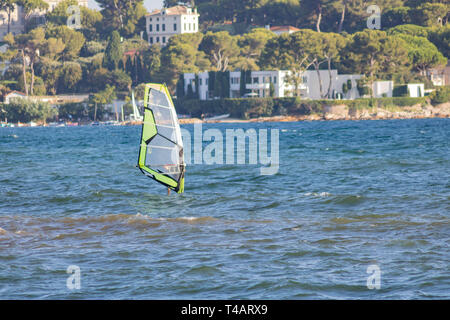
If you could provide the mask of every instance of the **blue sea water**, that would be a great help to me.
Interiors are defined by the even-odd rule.
[[[260,165],[212,165],[200,164],[187,166],[185,194],[167,196],[165,188],[142,175],[136,167],[140,127],[0,128],[0,299],[450,299],[450,119],[426,119],[422,120],[401,120],[268,123],[236,123],[203,125],[203,129],[280,129],[280,168],[276,175],[260,175]],[[80,289],[69,289],[67,268],[72,265],[80,267]],[[380,289],[369,289],[367,268],[375,264],[380,270]],[[185,129],[193,131],[193,125],[183,125]]]

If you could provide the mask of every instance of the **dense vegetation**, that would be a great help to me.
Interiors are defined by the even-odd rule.
[[[324,111],[325,106],[345,104],[349,109],[369,110],[372,108],[394,108],[399,111],[403,107],[408,107],[419,104],[424,106],[429,102],[427,97],[418,98],[404,97],[362,99],[348,100],[303,100],[298,97],[285,97],[283,98],[262,98],[244,99],[240,98],[236,99],[196,100],[175,100],[177,112],[191,115],[199,118],[219,114],[230,114],[231,118],[251,119],[249,118],[292,115],[308,115],[315,114],[322,115]],[[438,95],[434,96],[431,100],[433,104],[439,104],[450,99],[450,90],[446,89],[440,89]]]
[[[221,88],[228,71],[235,70],[283,69],[293,71],[291,82],[299,85],[301,71],[336,68],[342,73],[363,73],[366,83],[379,79],[393,79],[399,84],[414,81],[426,82],[427,87],[431,86],[425,75],[429,68],[445,65],[450,54],[449,1],[382,0],[376,2],[381,8],[381,30],[367,29],[367,4],[361,0],[324,1],[292,0],[196,0],[195,4],[200,12],[202,32],[171,37],[167,46],[149,45],[146,40],[143,0],[99,0],[100,12],[81,7],[81,29],[67,28],[67,8],[75,1],[65,0],[48,14],[44,26],[28,18],[25,34],[5,36],[4,41],[9,44],[9,50],[0,54],[0,62],[10,61],[9,69],[0,77],[0,90],[19,90],[31,95],[70,93],[100,93],[113,87],[117,93],[128,93],[131,88],[148,81],[166,82],[174,94],[180,73],[191,72],[216,71],[219,77],[213,90],[218,97],[226,97]],[[42,0],[0,0],[0,9],[7,10],[16,2],[23,5],[28,16],[34,8],[44,8],[48,5]],[[269,25],[291,25],[302,29],[298,32],[278,36],[263,27]],[[322,89],[323,98],[333,98],[327,88]],[[165,0],[166,7],[179,1]],[[191,88],[191,97],[196,88]]]

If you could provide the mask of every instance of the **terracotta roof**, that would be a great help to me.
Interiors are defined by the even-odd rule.
[[[275,27],[270,27],[270,30],[273,31],[297,31],[301,30],[297,28],[292,26],[273,26]]]
[[[164,9],[166,13],[164,14],[169,15],[175,15],[188,14],[188,7],[179,5],[177,6],[176,6],[159,10],[155,10],[145,16],[151,16],[160,14]],[[194,9],[190,9],[193,10],[190,12],[194,13]]]
[[[139,55],[139,51],[136,49],[132,49],[134,50],[131,50],[124,52],[125,57],[126,56],[130,56]]]
[[[5,94],[5,96],[7,96],[14,93],[24,96],[26,96],[26,94],[22,92],[14,90],[12,91],[11,91]]]

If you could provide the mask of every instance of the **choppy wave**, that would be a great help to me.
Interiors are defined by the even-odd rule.
[[[65,298],[88,299],[229,299],[374,299],[449,298],[449,281],[450,173],[448,160],[450,123],[448,119],[360,122],[298,122],[274,124],[280,130],[280,170],[275,176],[260,176],[259,165],[190,165],[187,169],[185,194],[168,196],[165,189],[142,175],[135,167],[139,127],[37,128],[1,128],[0,136],[0,299],[58,299]],[[82,290],[73,293],[66,288],[68,265],[78,265],[82,273]],[[382,272],[382,290],[367,290],[367,266],[377,264]],[[265,124],[250,123],[238,126],[264,128]],[[219,129],[231,128],[233,124],[214,124]]]

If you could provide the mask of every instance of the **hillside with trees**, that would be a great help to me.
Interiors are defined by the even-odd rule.
[[[0,79],[0,91],[17,90],[30,95],[52,95],[66,93],[97,93],[111,88],[126,94],[133,88],[144,82],[166,82],[174,94],[180,73],[187,72],[282,69],[293,71],[292,82],[296,83],[302,71],[337,68],[340,72],[364,74],[367,83],[380,79],[392,79],[399,83],[418,80],[431,86],[425,75],[430,68],[445,65],[450,55],[450,26],[448,22],[450,5],[448,1],[382,0],[377,2],[381,9],[381,30],[367,29],[367,4],[361,0],[324,1],[294,0],[195,0],[200,14],[201,32],[172,36],[166,46],[149,45],[145,31],[145,10],[142,0],[99,0],[100,11],[81,7],[81,29],[71,29],[66,24],[68,6],[77,3],[72,0],[65,0],[47,15],[45,24],[34,25],[31,17],[24,34],[4,36],[4,42],[9,45],[8,51],[0,54],[0,65],[9,60],[9,66]],[[7,11],[11,3],[21,3],[29,14],[35,8],[45,7],[46,3],[41,0],[0,0],[0,8]],[[289,25],[302,29],[298,32],[279,36],[264,27],[267,25]],[[166,0],[165,6],[173,6],[178,1]],[[323,88],[324,98],[330,98],[330,92]]]

